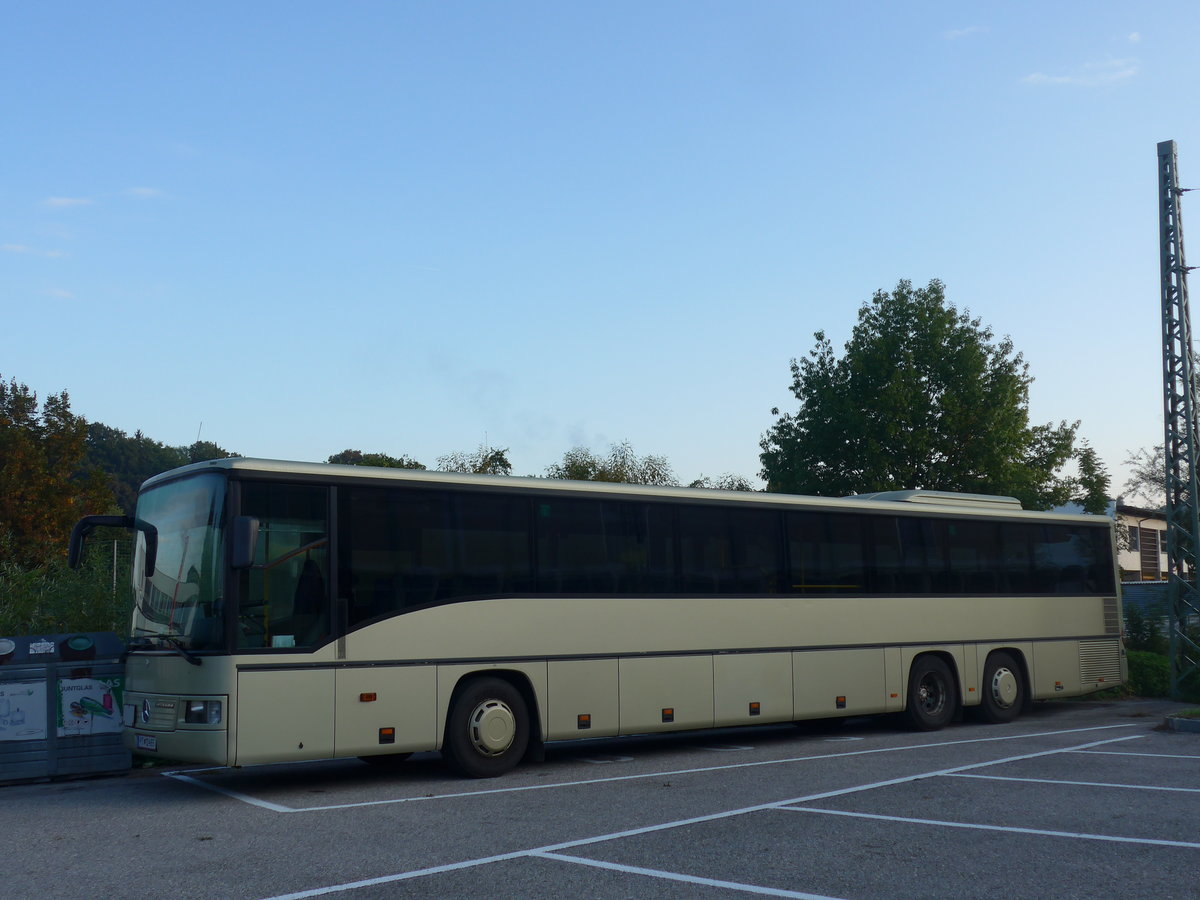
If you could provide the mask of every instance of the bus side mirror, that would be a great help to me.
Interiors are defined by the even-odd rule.
[[[69,539],[68,556],[68,566],[73,569],[78,569],[82,563],[84,543],[88,535],[94,528],[101,527],[134,528],[134,522],[132,518],[124,516],[98,515],[91,515],[80,519],[73,528]]]
[[[231,537],[231,566],[235,569],[247,569],[251,567],[255,559],[260,523],[257,518],[245,516],[238,516],[233,519]]]
[[[125,516],[93,515],[80,519],[73,528],[70,537],[68,551],[68,565],[75,570],[82,564],[83,548],[87,536],[95,527],[114,527],[138,530],[144,532],[146,543],[145,574],[147,578],[154,574],[157,550],[157,531],[154,526],[144,521]]]

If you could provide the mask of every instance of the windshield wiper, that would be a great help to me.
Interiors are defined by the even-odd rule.
[[[121,659],[122,663],[128,657],[129,653],[136,650],[159,649],[153,641],[157,640],[168,642],[188,663],[197,666],[202,665],[202,659],[191,652],[183,643],[180,635],[168,634],[152,634],[134,637],[126,647]]]

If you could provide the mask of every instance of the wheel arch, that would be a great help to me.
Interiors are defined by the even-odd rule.
[[[529,732],[529,749],[527,756],[543,746],[545,722],[539,691],[535,688],[534,677],[528,672],[520,668],[500,667],[492,668],[477,668],[458,672],[444,703],[439,703],[437,730],[437,749],[441,749],[444,743],[447,716],[458,697],[470,683],[479,678],[495,678],[505,681],[521,694],[531,718]],[[543,677],[543,692],[545,686]]]
[[[908,710],[908,687],[912,674],[913,667],[925,658],[934,657],[942,661],[948,668],[952,679],[955,692],[955,716],[960,715],[964,702],[964,681],[962,669],[963,661],[961,648],[956,647],[957,653],[942,647],[931,647],[914,650],[910,655],[906,654],[901,683],[904,687],[902,695],[903,705],[902,710]]]
[[[997,654],[1007,655],[1016,665],[1019,670],[1018,674],[1024,679],[1025,692],[1021,709],[1022,714],[1030,712],[1033,708],[1033,683],[1030,662],[1026,651],[1022,648],[1013,644],[990,645],[985,653],[981,654],[979,660],[979,681],[982,689],[987,687],[983,683],[983,675],[986,671],[989,661]]]

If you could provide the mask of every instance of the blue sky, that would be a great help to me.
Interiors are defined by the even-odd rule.
[[[681,479],[732,472],[753,477],[772,406],[791,409],[789,359],[807,353],[821,328],[841,347],[861,303],[900,280],[944,280],[951,300],[1015,342],[1031,365],[1033,421],[1077,420],[1120,484],[1127,451],[1161,442],[1156,142],[1177,140],[1181,175],[1200,188],[1200,3],[1159,4],[690,2],[542,3],[10,3],[0,35],[4,163],[0,168],[0,372],[44,394],[66,389],[78,415],[175,445],[203,438],[247,455],[320,461],[343,448],[412,456],[433,467],[438,456],[488,443],[508,448],[517,473],[540,474],[569,448],[629,440],[638,453],[667,455]],[[1184,204],[1184,226],[1200,234],[1200,206]]]

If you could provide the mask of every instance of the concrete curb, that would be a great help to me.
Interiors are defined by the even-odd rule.
[[[1171,716],[1165,717],[1165,725],[1170,730],[1178,732],[1187,732],[1200,733],[1200,719]]]

